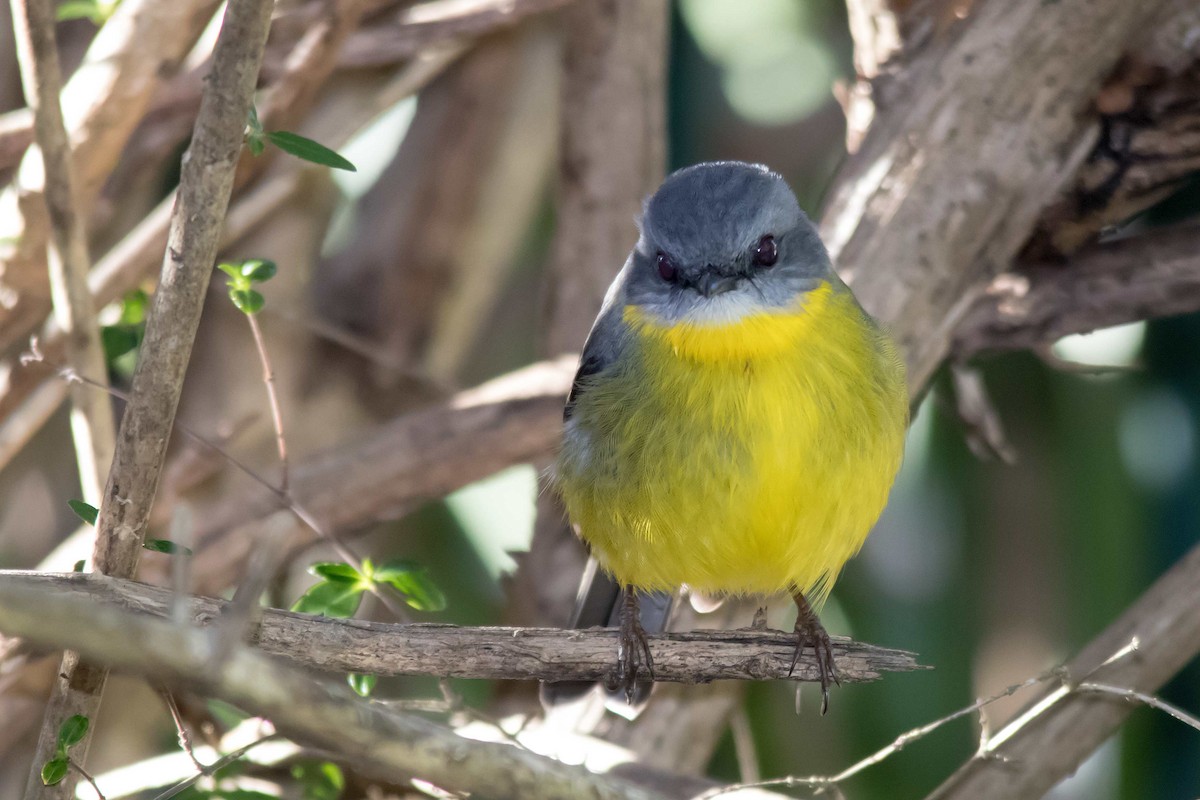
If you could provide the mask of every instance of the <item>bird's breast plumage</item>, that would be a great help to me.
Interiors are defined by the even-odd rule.
[[[805,294],[795,308],[754,313],[724,324],[660,323],[633,306],[623,308],[626,343],[619,358],[588,380],[573,407],[556,473],[569,514],[603,566],[623,584],[646,589],[671,589],[683,584],[709,593],[770,594],[795,588],[820,600],[845,562],[859,549],[882,510],[901,458],[908,409],[903,367],[889,339],[864,314],[844,287],[825,284]]]

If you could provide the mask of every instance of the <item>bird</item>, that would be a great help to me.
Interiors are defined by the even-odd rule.
[[[682,587],[714,598],[790,595],[797,607],[793,669],[805,647],[814,649],[825,711],[831,682],[838,682],[829,636],[817,614],[844,565],[858,552],[884,508],[901,462],[909,412],[904,365],[893,339],[862,307],[835,271],[818,233],[782,176],[763,165],[721,160],[697,164],[672,173],[643,204],[637,242],[608,291],[589,335],[565,406],[563,436],[553,473],[568,516],[599,568],[580,594],[575,626],[617,624],[619,631],[614,686],[630,700],[653,674],[653,660],[640,614],[643,598],[650,598],[654,631],[665,626],[671,593]]]

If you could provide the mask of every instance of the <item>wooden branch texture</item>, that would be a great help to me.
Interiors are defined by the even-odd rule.
[[[616,630],[600,629],[569,631],[553,628],[462,627],[432,624],[391,624],[335,619],[267,609],[251,639],[262,651],[302,666],[332,672],[353,672],[381,675],[416,675],[499,680],[603,680],[611,674],[615,662]],[[789,632],[744,629],[732,631],[695,631],[650,636],[657,681],[703,683],[718,680],[818,680],[817,665],[810,651],[803,654],[793,675],[788,675],[796,638]],[[28,572],[0,572],[0,583],[12,588],[34,590],[72,598],[80,604],[98,604],[127,611],[168,617],[174,596],[168,589],[95,575]],[[872,681],[885,672],[919,669],[913,654],[835,637],[834,650],[839,675],[844,682]],[[197,626],[219,625],[230,604],[210,598],[190,598],[188,617]],[[5,613],[0,609],[0,630],[4,630]]]
[[[340,754],[366,775],[405,785],[415,775],[447,790],[503,800],[550,800],[568,797],[589,800],[654,800],[660,796],[610,775],[600,775],[535,754],[521,747],[464,739],[448,729],[418,717],[391,712],[357,697],[342,682],[316,682],[305,672],[243,645],[233,644],[223,658],[215,659],[211,633],[95,604],[85,598],[66,596],[0,579],[0,628],[50,647],[78,647],[87,658],[118,669],[226,701],[249,712],[270,719],[279,731],[295,741]],[[59,621],[49,627],[46,619]]]
[[[1134,4],[1119,0],[1066,0],[1048,4],[1039,0],[979,0],[950,34],[937,38],[905,68],[910,75],[929,79],[905,81],[879,110],[861,148],[838,176],[821,228],[837,264],[865,307],[893,329],[908,364],[910,389],[917,395],[947,352],[962,298],[972,285],[1005,269],[1030,235],[1041,207],[1065,185],[1091,147],[1089,103],[1125,48],[1164,4],[1162,0]]]

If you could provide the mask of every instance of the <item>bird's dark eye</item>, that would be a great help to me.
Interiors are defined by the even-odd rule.
[[[677,270],[674,263],[666,253],[659,251],[656,257],[657,270],[664,281],[671,282],[675,280],[677,274]]]
[[[771,235],[766,235],[761,238],[752,251],[754,265],[760,267],[769,267],[774,265],[778,259],[778,247],[774,237]]]

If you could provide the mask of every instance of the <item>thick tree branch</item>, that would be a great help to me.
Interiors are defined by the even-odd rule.
[[[1007,267],[1031,233],[1041,207],[1066,184],[1092,145],[1088,105],[1125,48],[1164,5],[1164,0],[1133,4],[1118,0],[1066,0],[1048,5],[1040,0],[977,0],[951,34],[936,38],[905,67],[906,76],[938,75],[936,80],[906,80],[879,110],[862,146],[840,174],[821,228],[839,267],[867,309],[893,329],[908,364],[910,387],[918,393],[947,353],[965,291]]]
[[[952,353],[959,360],[981,352],[1031,348],[1051,343],[1066,335],[1087,332],[1103,327],[1200,310],[1200,227],[1187,226],[1093,247],[1081,252],[1067,264],[1024,265],[995,277],[963,317],[953,336]]]
[[[505,800],[545,800],[568,797],[596,800],[652,800],[661,796],[614,777],[595,774],[580,766],[570,766],[517,747],[462,738],[446,728],[417,717],[389,712],[354,695],[344,682],[320,683],[303,671],[241,645],[232,646],[224,659],[213,661],[213,639],[209,631],[180,627],[162,620],[97,605],[84,598],[60,595],[42,588],[33,589],[0,580],[0,628],[50,647],[78,646],[89,660],[227,701],[247,711],[270,719],[279,731],[293,739],[339,755],[367,775],[403,785],[416,776],[445,789]],[[49,618],[60,620],[60,624],[46,626]]]
[[[1076,689],[1074,682],[1084,680],[1152,695],[1200,652],[1200,549],[1195,548],[1159,579],[1139,599],[1067,665],[1064,684],[1035,699],[1005,727],[982,743],[979,752],[926,800],[1018,800],[1040,797],[1072,772],[1119,727],[1135,706],[1122,697]]]
[[[612,672],[615,658],[615,630],[598,629],[576,631],[548,628],[473,628],[428,624],[389,624],[355,620],[340,620],[266,609],[251,640],[263,651],[303,666],[326,671],[390,675],[430,675],[446,677],[506,680],[602,680]],[[703,683],[719,680],[817,680],[817,665],[811,652],[805,651],[793,675],[788,675],[796,637],[790,632],[745,629],[730,631],[698,631],[650,636],[657,681]],[[0,572],[0,581],[7,587],[33,589],[83,602],[165,617],[172,613],[173,594],[170,590],[139,583],[77,573]],[[844,682],[874,681],[885,672],[919,669],[911,653],[838,638],[833,642],[839,675]],[[231,604],[208,598],[191,598],[189,617],[197,626],[219,625]],[[0,607],[0,630],[4,630],[5,611]],[[50,628],[53,619],[46,614],[42,623]]]

